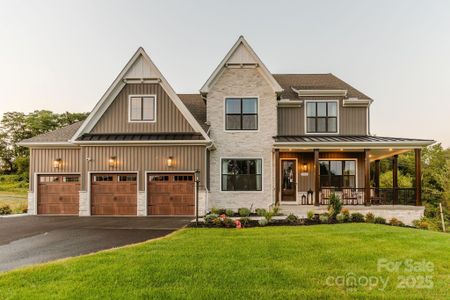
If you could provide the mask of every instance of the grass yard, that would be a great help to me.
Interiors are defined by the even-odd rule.
[[[14,214],[19,213],[23,213],[24,209],[27,209],[27,195],[26,193],[8,192],[0,192],[0,207],[4,206],[5,205],[9,205],[9,206]]]
[[[450,234],[379,225],[350,224],[286,227],[253,228],[240,230],[232,229],[184,229],[165,238],[128,247],[60,261],[14,271],[0,275],[0,299],[30,298],[36,299],[63,298],[85,299],[89,298],[108,299],[141,298],[242,299],[356,298],[437,299],[448,299],[450,295]],[[411,259],[415,262],[428,262],[434,265],[431,269],[406,272],[404,264],[399,271],[377,270],[378,259],[393,263]],[[341,278],[357,278],[359,283],[350,282],[346,285],[339,283]],[[387,283],[384,289],[380,282],[375,286],[374,278],[381,278]],[[428,288],[430,279],[422,281],[421,276],[431,276],[432,288]],[[364,277],[371,281],[373,286],[369,288]],[[415,278],[416,282],[412,286],[410,278]],[[404,279],[410,283],[403,283]]]

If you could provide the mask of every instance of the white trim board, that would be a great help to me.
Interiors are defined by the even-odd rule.
[[[84,133],[89,133],[94,127],[105,112],[125,85],[124,80],[129,71],[134,71],[135,63],[140,63],[142,66],[142,72],[149,72],[158,78],[151,78],[160,80],[160,84],[169,97],[194,130],[195,131],[201,133],[205,140],[210,141],[209,137],[184,104],[176,93],[141,46],[135,53],[96,105],[87,118],[71,139],[69,142],[73,142]],[[139,78],[143,80],[147,78]]]

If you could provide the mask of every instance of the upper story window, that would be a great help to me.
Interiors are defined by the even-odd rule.
[[[338,101],[306,101],[306,123],[307,133],[337,133],[337,109]]]
[[[156,96],[152,95],[133,95],[129,97],[129,122],[155,122],[156,118]]]
[[[225,130],[258,130],[258,102],[257,98],[226,98],[225,101]]]

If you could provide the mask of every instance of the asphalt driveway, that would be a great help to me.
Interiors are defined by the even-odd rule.
[[[0,218],[0,272],[27,265],[50,261],[61,258],[70,257],[148,240],[163,236],[188,224],[192,218],[182,217],[75,217],[53,216],[24,216],[22,217],[14,217]]]

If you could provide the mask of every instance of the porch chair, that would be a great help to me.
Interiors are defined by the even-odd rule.
[[[373,205],[381,205],[382,199],[383,198],[379,195],[377,196],[375,192],[375,189],[371,189],[370,192],[370,203]]]
[[[321,193],[321,200],[320,204],[324,205],[328,205],[329,203],[329,199],[332,193],[332,190],[329,188],[322,188]]]

